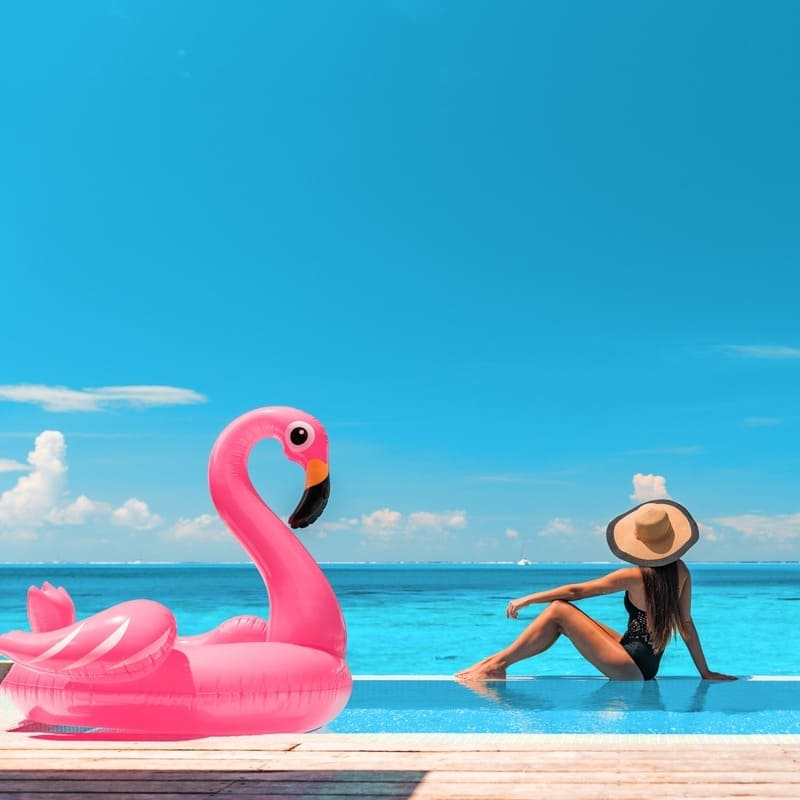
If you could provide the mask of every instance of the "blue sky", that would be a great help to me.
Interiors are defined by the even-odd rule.
[[[0,7],[0,175],[0,258],[3,343],[0,376],[0,534],[4,560],[244,560],[244,553],[215,517],[206,486],[207,458],[216,435],[238,414],[262,405],[295,405],[319,417],[331,436],[332,497],[323,519],[300,536],[318,560],[517,560],[611,560],[603,533],[607,521],[646,497],[667,495],[687,505],[704,526],[694,560],[800,559],[800,331],[797,321],[800,251],[800,62],[795,39],[800,10],[794,3],[437,3],[427,2],[203,3],[109,2],[5,3]],[[302,491],[302,475],[271,441],[255,448],[251,465],[254,482],[276,512],[288,515]]]

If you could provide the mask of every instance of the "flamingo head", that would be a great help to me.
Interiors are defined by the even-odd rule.
[[[328,444],[328,436],[322,424],[312,416],[296,409],[284,408],[285,425],[282,430],[278,429],[277,434],[288,459],[301,465],[307,473],[304,494],[289,518],[289,523],[292,528],[304,528],[316,521],[321,515],[328,501],[330,490]]]

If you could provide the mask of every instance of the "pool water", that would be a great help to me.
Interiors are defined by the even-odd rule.
[[[621,682],[598,678],[553,677],[519,678],[475,684],[474,690],[453,680],[430,677],[356,678],[349,704],[338,717],[322,729],[320,733],[364,732],[519,733],[732,734],[800,734],[800,678],[771,679],[747,678],[732,682],[706,681],[693,678],[666,678],[643,682]]]
[[[599,577],[620,564],[457,565],[370,564],[366,565],[323,565],[343,609],[348,635],[347,661],[354,675],[450,675],[511,642],[544,606],[527,607],[515,621],[504,616],[508,600],[534,591]],[[79,620],[125,600],[144,598],[159,601],[175,612],[181,636],[207,631],[231,615],[269,613],[265,589],[253,564],[179,564],[175,565],[17,564],[0,566],[0,632],[28,628],[25,599],[28,587],[46,580],[66,587],[74,598]],[[693,616],[710,668],[732,675],[779,675],[800,672],[800,637],[786,634],[800,629],[800,564],[693,564]],[[563,636],[540,657],[512,665],[511,676],[601,676]],[[577,604],[587,613],[619,631],[624,631],[628,617],[621,593],[582,600]],[[658,676],[698,676],[685,644],[678,639],[666,648]]]
[[[800,678],[747,678],[732,682],[714,682],[688,678],[667,678],[644,682],[618,682],[600,678],[549,677],[512,679],[475,684],[472,689],[449,678],[433,676],[355,676],[351,698],[344,711],[316,733],[468,733],[697,734],[800,734]],[[17,726],[21,719],[0,685],[0,720],[5,730]],[[23,727],[27,732],[80,733],[90,729],[27,723]]]
[[[542,608],[526,608],[518,621],[505,618],[507,600],[535,590],[597,577],[616,566],[595,564],[509,565],[325,565],[325,570],[341,603],[348,629],[347,663],[357,678],[348,707],[321,732],[380,732],[701,733],[800,733],[800,680],[754,678],[800,672],[800,637],[786,634],[800,629],[800,564],[693,564],[693,615],[711,669],[743,677],[734,683],[701,681],[685,646],[679,639],[667,647],[656,682],[610,682],[589,665],[564,636],[543,655],[513,665],[508,681],[480,684],[481,694],[452,680],[452,673],[509,643]],[[47,580],[70,589],[81,618],[128,599],[144,597],[160,601],[176,612],[182,634],[199,633],[238,613],[268,614],[264,588],[253,565],[134,565],[30,564],[0,566],[0,631],[28,627],[24,601],[28,586]],[[620,631],[627,621],[620,594],[580,601],[581,608]]]

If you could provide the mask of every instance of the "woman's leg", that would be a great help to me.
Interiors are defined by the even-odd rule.
[[[472,680],[501,679],[505,677],[507,667],[516,662],[536,655],[549,648],[562,634],[567,636],[582,655],[609,678],[620,680],[643,680],[642,673],[619,642],[620,637],[616,632],[593,619],[569,602],[563,601],[553,601],[512,644],[500,651],[478,662],[468,669],[456,674],[456,678]]]

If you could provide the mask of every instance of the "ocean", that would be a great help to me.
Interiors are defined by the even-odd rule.
[[[505,617],[507,600],[559,585],[591,579],[617,568],[620,564],[423,564],[322,564],[339,599],[348,629],[348,664],[355,675],[449,675],[512,641],[544,606],[528,606],[516,621]],[[146,598],[163,603],[175,613],[181,636],[203,632],[231,615],[244,614],[268,615],[266,592],[255,567],[249,564],[41,564],[0,564],[0,631],[28,628],[25,607],[27,587],[45,581],[66,587],[74,599],[79,619],[127,599]],[[800,665],[800,563],[689,564],[693,579],[693,616],[709,665],[713,670],[741,676],[799,674]],[[579,655],[565,637],[540,656],[512,666],[510,676],[595,676],[600,674]],[[628,621],[621,594],[586,599],[577,603],[583,610],[621,632]],[[698,675],[682,640],[676,639],[665,651],[658,677]]]

